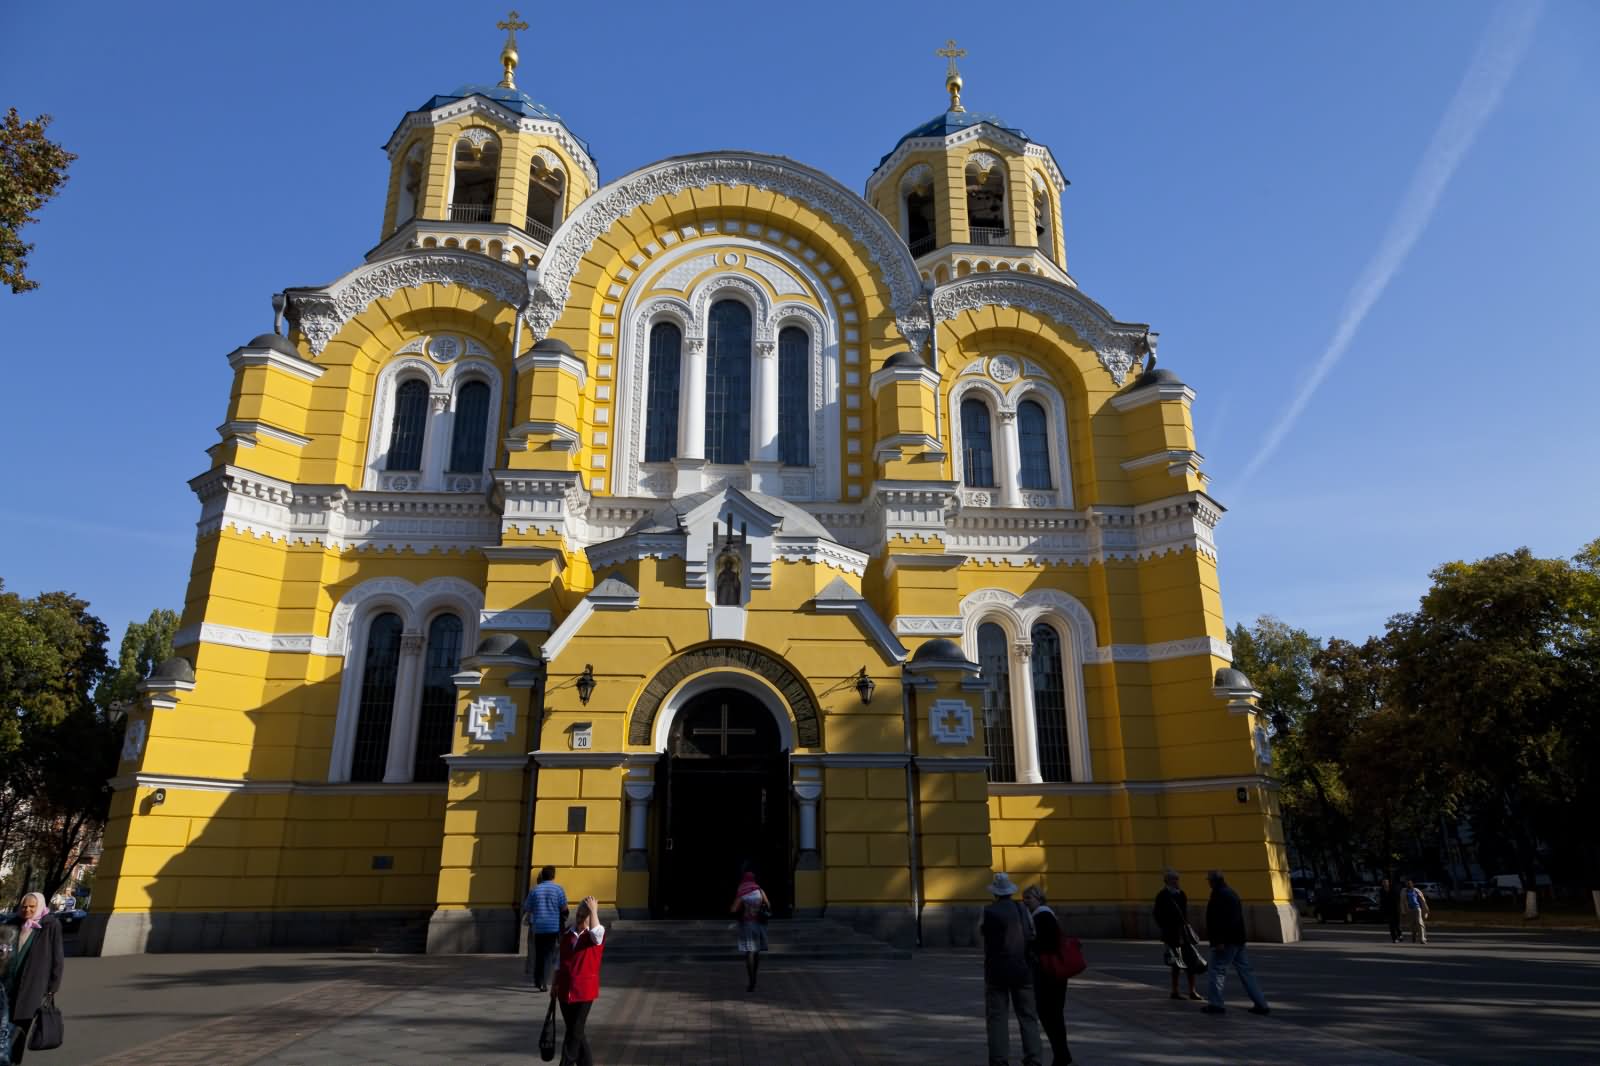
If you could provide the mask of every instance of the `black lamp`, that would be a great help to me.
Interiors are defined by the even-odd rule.
[[[863,704],[871,704],[876,686],[875,682],[867,675],[866,668],[863,666],[855,678],[855,687],[860,695]]]
[[[576,685],[581,703],[587,705],[596,686],[596,682],[592,670],[592,664],[586,664],[582,674],[577,678]]]

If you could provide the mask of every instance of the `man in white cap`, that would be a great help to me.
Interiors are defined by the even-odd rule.
[[[988,889],[995,900],[984,909],[980,928],[984,945],[985,1008],[989,1066],[1008,1066],[1009,1042],[1008,1007],[1015,1010],[1020,1028],[1023,1048],[1023,1066],[1040,1066],[1042,1049],[1031,971],[1027,959],[1027,947],[1034,937],[1032,921],[1025,907],[1012,898],[1018,890],[1004,872],[997,874]]]

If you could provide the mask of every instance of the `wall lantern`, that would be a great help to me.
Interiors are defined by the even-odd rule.
[[[855,687],[860,695],[863,704],[871,704],[876,687],[875,682],[867,675],[866,668],[863,666],[855,678]]]
[[[165,803],[167,796],[165,787],[159,787],[151,794],[150,801],[152,805],[161,805]]]
[[[1239,786],[1236,790],[1236,798],[1239,803],[1244,804],[1249,802],[1249,791],[1247,787],[1243,786]]]
[[[587,705],[596,686],[596,682],[592,670],[592,664],[586,664],[582,674],[576,679],[576,685],[581,703]]]

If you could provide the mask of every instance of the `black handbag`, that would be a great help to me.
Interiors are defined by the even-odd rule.
[[[1184,929],[1184,936],[1180,949],[1185,969],[1193,975],[1197,976],[1205,974],[1209,967],[1197,948],[1198,938],[1191,926],[1186,925]]]
[[[64,1025],[61,1011],[54,1005],[53,994],[47,994],[34,1016],[27,1046],[29,1050],[41,1051],[59,1048],[63,1044],[64,1034]]]
[[[541,1060],[547,1062],[551,1061],[555,1058],[556,1050],[556,1016],[557,1006],[556,1001],[553,996],[544,1022],[539,1041],[539,1048]]]

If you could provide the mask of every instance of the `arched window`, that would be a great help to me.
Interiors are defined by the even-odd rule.
[[[709,315],[704,447],[706,462],[714,464],[744,464],[749,456],[751,404],[752,315],[745,305],[733,300],[723,300],[712,305]]]
[[[561,170],[552,166],[543,158],[535,158],[530,168],[528,200],[526,214],[526,231],[541,242],[548,242],[551,238],[553,231],[561,223],[565,189],[565,176]]]
[[[980,152],[971,156],[966,169],[966,194],[970,242],[977,245],[996,245],[1008,243],[1008,225],[1005,208],[1005,167],[996,156]]]
[[[1048,489],[1052,487],[1047,419],[1043,406],[1032,400],[1024,400],[1018,407],[1017,421],[1020,457],[1019,483],[1023,489]]]
[[[449,469],[452,473],[480,473],[483,469],[485,446],[490,418],[490,387],[482,381],[470,381],[462,386],[457,395]]]
[[[417,728],[412,777],[414,781],[443,781],[447,779],[447,765],[441,757],[451,749],[457,690],[452,679],[459,667],[463,630],[461,619],[451,614],[441,614],[429,626]]]
[[[1010,682],[1010,647],[1004,630],[996,623],[983,623],[978,630],[978,656],[985,687],[983,691],[983,723],[985,751],[990,760],[988,780],[996,782],[1011,782],[1016,780],[1016,766],[1011,713]]]
[[[408,471],[421,470],[428,409],[429,391],[426,382],[412,378],[402,383],[395,392],[395,403],[386,468],[390,470]]]
[[[913,188],[906,193],[905,206],[907,225],[907,242],[913,256],[920,256],[934,249],[936,238],[935,210],[932,183]]]
[[[485,130],[475,130],[457,140],[454,158],[454,178],[449,215],[452,222],[487,222],[492,220],[500,155],[498,140]]]
[[[1037,243],[1040,251],[1048,258],[1055,259],[1055,245],[1052,228],[1051,200],[1044,187],[1036,187],[1034,195],[1035,226]]]
[[[423,175],[423,146],[419,143],[413,145],[407,153],[401,167],[400,180],[395,218],[396,227],[415,217],[418,208]]]
[[[661,462],[671,460],[676,451],[678,435],[681,351],[682,335],[677,323],[662,321],[651,328],[648,368],[648,388],[646,416],[645,462]]]
[[[1032,681],[1041,778],[1046,782],[1063,782],[1071,780],[1071,760],[1068,736],[1066,695],[1060,635],[1052,626],[1040,623],[1032,628]]]
[[[798,327],[786,327],[780,331],[778,340],[779,402],[779,421],[778,426],[780,462],[786,465],[805,466],[810,464],[808,421],[809,409],[810,350],[809,335]]]
[[[990,411],[986,404],[977,398],[968,397],[961,403],[961,417],[964,483],[969,487],[995,487]]]
[[[377,616],[371,624],[367,640],[350,773],[350,781],[380,781],[384,778],[393,716],[400,656],[403,624],[399,615],[387,612]]]

